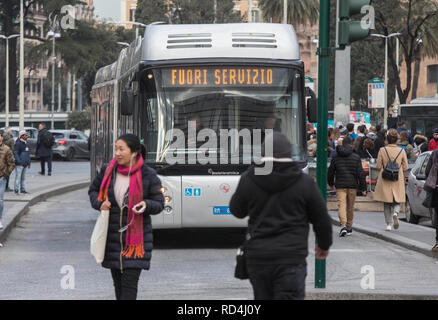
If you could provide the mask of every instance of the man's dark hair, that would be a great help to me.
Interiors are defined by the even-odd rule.
[[[406,123],[404,121],[400,121],[398,124],[398,126],[399,128],[405,126]]]
[[[362,125],[358,128],[360,133],[365,134],[366,128],[366,126],[364,125]]]
[[[354,124],[351,123],[346,126],[348,131],[351,132],[355,131],[354,130]]]
[[[348,137],[347,137],[343,139],[342,145],[345,146],[351,146],[353,144],[352,140]]]

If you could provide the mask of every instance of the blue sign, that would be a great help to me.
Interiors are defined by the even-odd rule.
[[[213,207],[213,214],[216,215],[231,215],[231,213],[229,207]]]
[[[184,193],[185,197],[201,197],[202,193],[201,188],[185,188],[185,192]]]

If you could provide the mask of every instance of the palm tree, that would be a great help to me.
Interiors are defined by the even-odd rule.
[[[288,0],[288,23],[295,24],[306,24],[308,23],[312,25],[316,24],[318,22],[319,14],[319,0]],[[283,14],[283,0],[259,0],[259,6],[263,12],[264,19],[271,22],[271,17],[273,22],[281,22]]]

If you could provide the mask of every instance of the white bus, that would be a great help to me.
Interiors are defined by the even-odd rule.
[[[151,25],[146,28],[144,39],[139,38],[121,52],[118,61],[98,71],[92,93],[93,113],[91,135],[91,177],[94,178],[100,167],[114,156],[114,143],[117,137],[125,133],[134,133],[142,139],[147,149],[146,163],[157,171],[162,182],[166,204],[163,213],[152,218],[154,228],[182,228],[243,227],[247,223],[231,216],[228,207],[229,201],[236,188],[241,174],[256,161],[256,151],[260,151],[260,145],[252,135],[251,152],[243,152],[245,136],[227,136],[226,151],[221,144],[218,148],[201,146],[209,139],[198,136],[194,143],[184,141],[184,148],[172,149],[173,140],[169,140],[169,133],[177,131],[189,135],[190,121],[194,121],[196,134],[205,128],[221,137],[222,131],[235,129],[240,133],[271,128],[282,132],[291,140],[293,147],[293,160],[302,164],[303,168],[307,166],[305,124],[307,120],[316,121],[316,99],[313,91],[305,88],[304,64],[300,59],[299,45],[295,31],[291,25],[273,24],[236,24],[174,25]],[[177,163],[168,163],[169,156],[182,160]],[[201,155],[212,160],[207,163],[200,161]],[[228,156],[237,149],[241,150],[233,157]]]

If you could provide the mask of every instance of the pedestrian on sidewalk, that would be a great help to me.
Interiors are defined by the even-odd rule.
[[[22,194],[27,194],[26,187],[25,188],[26,173],[27,169],[30,169],[31,161],[29,148],[27,144],[28,134],[24,129],[19,132],[19,137],[15,143],[14,151],[15,163],[16,164],[15,169],[15,177],[14,190],[15,194],[21,193]]]
[[[430,174],[435,176],[436,185],[438,185],[438,150],[435,150],[432,154],[426,168],[426,176],[428,179]],[[435,188],[432,192],[432,196],[431,209],[433,210],[433,214],[437,215],[438,213],[438,188]],[[432,249],[433,252],[438,252],[438,223],[437,223],[433,226],[436,230],[436,243],[434,247]],[[434,171],[431,170],[434,169]],[[430,178],[433,179],[433,177]],[[436,218],[435,221],[437,221]]]
[[[37,140],[36,155],[40,158],[41,168],[40,175],[45,175],[45,163],[47,162],[48,171],[48,175],[51,176],[52,172],[52,154],[53,156],[52,147],[54,144],[54,139],[52,133],[47,130],[44,123],[40,123],[38,129],[39,131]]]
[[[354,208],[357,191],[359,189],[365,197],[366,195],[366,181],[361,159],[359,155],[354,152],[352,142],[350,138],[346,137],[343,141],[342,147],[338,145],[336,155],[331,161],[327,177],[329,186],[334,187],[335,185],[338,205],[338,212],[341,229],[339,236],[344,237],[352,234],[352,230],[354,218]]]
[[[161,189],[161,183],[155,171],[144,162],[147,152],[137,136],[130,134],[121,136],[116,142],[115,149],[115,157],[109,164],[105,164],[90,186],[88,193],[92,207],[97,210],[110,210],[109,225],[104,260],[101,266],[111,270],[117,300],[133,300],[137,299],[138,282],[142,269],[149,270],[150,265],[153,237],[152,233],[151,216],[159,214],[164,209],[164,199]]]
[[[11,174],[15,167],[15,160],[13,155],[13,151],[7,146],[3,144],[3,137],[4,136],[0,135],[0,229],[3,229],[2,219],[4,207],[4,195],[6,183],[6,178]]]
[[[388,131],[387,136],[388,145],[386,147],[382,147],[379,152],[376,167],[380,171],[374,194],[374,201],[384,202],[384,212],[387,231],[391,231],[393,226],[395,230],[399,228],[398,216],[400,212],[400,204],[406,202],[405,185],[405,180],[404,171],[408,170],[408,162],[406,152],[397,146],[398,136],[397,132],[394,128]],[[395,163],[398,167],[398,179],[395,181],[385,180],[382,176],[385,169],[390,161]]]
[[[305,296],[305,279],[307,275],[306,258],[308,254],[308,243],[309,223],[313,224],[317,242],[315,253],[317,259],[322,260],[327,258],[332,241],[332,228],[326,205],[317,186],[311,177],[303,173],[300,165],[292,161],[292,146],[287,137],[277,131],[268,136],[261,150],[265,150],[266,141],[273,141],[273,155],[268,155],[263,152],[263,166],[270,162],[273,171],[267,175],[257,175],[257,171],[255,166],[250,167],[242,176],[235,192],[230,202],[230,210],[235,217],[242,219],[249,216],[248,225],[249,240],[244,244],[248,275],[256,300],[303,300]]]
[[[13,138],[12,131],[10,128],[5,128],[3,135],[3,144],[7,145],[11,150],[13,153],[15,142]],[[6,186],[6,192],[12,191],[13,190],[9,188],[9,184],[10,176],[7,177]]]

